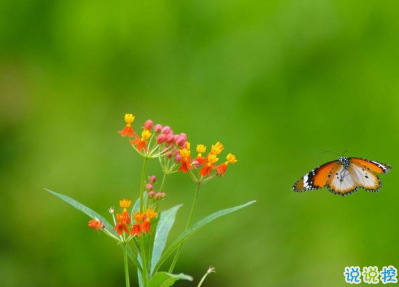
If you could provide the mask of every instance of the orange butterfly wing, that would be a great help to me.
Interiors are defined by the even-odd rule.
[[[353,163],[358,164],[364,166],[370,170],[377,173],[382,174],[386,173],[391,170],[391,166],[387,164],[380,163],[376,161],[375,161],[359,158],[352,157],[348,159]]]
[[[295,191],[299,192],[318,189],[322,188],[326,185],[329,178],[331,174],[331,170],[340,162],[336,161],[329,162],[318,167],[314,169],[308,173],[295,183],[295,185],[291,188]]]

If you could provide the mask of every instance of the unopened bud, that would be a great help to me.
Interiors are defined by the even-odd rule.
[[[176,140],[176,144],[179,146],[183,146],[185,143],[186,142],[186,138],[180,135],[179,135]]]
[[[158,144],[160,144],[164,142],[165,142],[166,138],[166,135],[165,134],[161,134],[157,136],[156,140]]]
[[[155,132],[159,133],[160,132],[161,132],[163,127],[162,126],[161,124],[156,124],[154,128]]]
[[[174,142],[174,135],[170,133],[170,135],[169,133],[166,137],[166,142],[170,144],[170,143]]]
[[[174,159],[176,163],[180,163],[182,159],[182,156],[180,154],[176,154]]]
[[[150,120],[147,120],[144,124],[144,129],[149,130],[151,130],[153,126],[153,121],[149,119]]]
[[[153,175],[149,177],[149,180],[151,183],[155,183],[156,181],[156,177],[157,176]]]
[[[171,128],[168,126],[164,126],[162,129],[162,133],[165,134],[169,134],[171,132]]]

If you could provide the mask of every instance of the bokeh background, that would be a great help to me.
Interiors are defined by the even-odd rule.
[[[126,111],[136,114],[136,129],[148,118],[171,126],[177,132],[186,132],[191,142],[209,144],[219,140],[238,157],[239,163],[230,167],[225,178],[212,181],[202,190],[196,220],[219,209],[256,199],[256,205],[218,220],[196,234],[186,245],[176,270],[194,276],[197,282],[210,265],[217,267],[217,274],[209,276],[204,286],[345,286],[343,273],[346,266],[399,266],[397,221],[398,211],[399,80],[398,60],[399,10],[397,1],[292,0],[272,1],[122,1],[1,0],[0,8],[0,286],[8,287],[41,286],[124,286],[122,251],[107,237],[87,228],[87,217],[44,191],[44,187],[69,195],[103,214],[120,199],[138,196],[141,160],[116,132],[124,126],[123,116]],[[381,176],[385,188],[377,195],[361,190],[349,197],[334,196],[326,190],[298,194],[291,191],[291,187],[302,175],[318,165],[338,157],[327,150],[386,162],[394,166],[391,173]],[[173,238],[183,230],[195,187],[187,175],[177,174],[167,180],[167,199],[161,206],[168,208],[180,202],[184,204],[172,233]],[[160,176],[156,161],[150,163],[150,172]],[[175,286],[198,286],[179,281]]]

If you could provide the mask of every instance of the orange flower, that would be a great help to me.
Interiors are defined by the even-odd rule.
[[[226,156],[227,161],[223,163],[216,167],[216,171],[217,175],[224,175],[226,171],[227,167],[229,163],[233,164],[237,162],[236,156],[230,153]]]
[[[191,154],[190,147],[190,143],[188,142],[186,142],[186,148],[180,149],[180,151],[179,151],[182,158],[181,160],[181,164],[178,170],[182,170],[184,174],[185,173],[189,170],[193,169],[193,167],[191,164],[192,158],[191,160],[190,152]]]
[[[151,223],[147,220],[143,221],[140,225],[140,228],[141,232],[146,233],[148,233],[150,231]]]
[[[101,221],[95,217],[96,218],[94,218],[88,222],[88,226],[93,229],[98,230],[103,228],[104,226],[102,222],[103,221]]]
[[[210,153],[209,153],[206,159],[206,162],[200,172],[201,176],[204,177],[212,172],[212,170],[214,167],[214,165],[219,159],[216,154]]]
[[[217,166],[216,169],[216,174],[219,175],[223,175],[223,177],[226,171],[227,167],[227,165],[228,165],[226,161],[225,163],[223,163]]]
[[[127,210],[128,207],[129,209],[131,202],[132,201],[125,199],[119,201],[120,205],[123,209],[124,212],[128,211]]]
[[[126,123],[126,125],[124,129],[118,132],[124,137],[128,135],[129,137],[133,137],[134,133],[134,131],[131,125],[134,121],[135,117],[134,118],[133,114],[125,114],[124,119]]]
[[[141,222],[144,218],[146,216],[139,211],[137,212],[133,215],[133,216],[136,222]]]
[[[140,236],[141,234],[140,224],[136,223],[137,224],[134,224],[132,229],[131,231],[131,235]]]
[[[129,224],[131,223],[131,219],[127,211],[124,211],[120,214],[116,214],[117,219],[118,223],[124,223]]]
[[[117,222],[116,227],[115,225],[114,230],[119,234],[117,235],[121,235],[123,232],[128,233],[128,227],[126,223],[124,222]]]
[[[140,153],[142,149],[147,150],[147,145],[148,141],[147,141],[151,136],[151,132],[147,130],[143,130],[141,139],[136,133],[135,138],[135,140],[132,140],[131,143],[132,145],[136,146],[137,149]]]
[[[197,153],[198,153],[194,164],[197,168],[205,162],[206,158],[204,157],[203,156],[203,152],[204,154],[206,150],[206,146],[199,144],[196,149]]]

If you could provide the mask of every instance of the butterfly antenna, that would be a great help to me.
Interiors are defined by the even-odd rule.
[[[340,156],[340,154],[332,151],[325,150],[324,152],[326,153],[330,153],[335,155]]]
[[[343,155],[342,153],[343,158],[345,155],[348,151],[349,150],[344,150]]]

